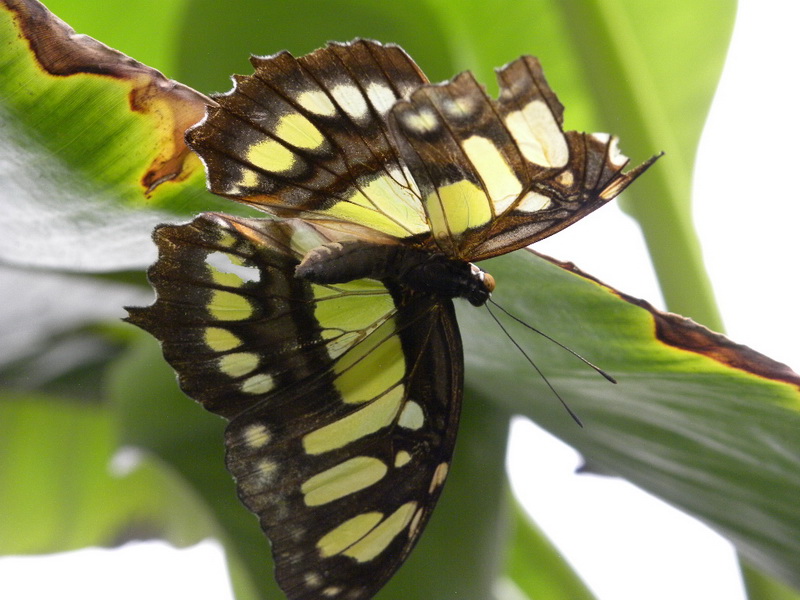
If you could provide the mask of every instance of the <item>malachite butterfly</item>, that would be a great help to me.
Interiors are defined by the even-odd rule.
[[[434,86],[400,47],[363,40],[333,44],[298,59],[287,52],[252,59],[254,76],[236,76],[233,91],[216,97],[204,120],[187,132],[187,143],[204,160],[212,192],[265,211],[273,218],[257,219],[206,213],[183,225],[161,225],[154,234],[160,255],[148,274],[158,296],[153,306],[129,309],[129,320],[157,337],[185,392],[209,410],[230,420],[226,433],[227,461],[243,503],[256,514],[271,542],[279,585],[291,600],[359,600],[373,597],[405,560],[426,525],[450,469],[463,391],[463,355],[452,299],[461,296],[476,306],[487,302],[494,280],[472,263],[527,246],[570,225],[614,198],[653,163],[656,157],[624,173],[628,160],[618,152],[616,137],[562,130],[562,108],[534,57],[524,56],[498,70],[499,99],[491,99],[468,71]]]

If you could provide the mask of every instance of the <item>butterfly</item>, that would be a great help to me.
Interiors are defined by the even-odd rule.
[[[210,191],[267,212],[271,218],[246,218],[206,212],[187,224],[158,226],[154,234],[160,257],[147,273],[158,297],[151,307],[130,308],[128,320],[158,337],[183,390],[207,409],[230,420],[225,433],[226,459],[242,502],[257,516],[272,545],[278,583],[290,600],[330,599],[357,600],[373,597],[409,555],[431,515],[450,468],[463,392],[463,353],[452,300],[460,297],[479,307],[489,299],[495,280],[473,263],[521,248],[563,229],[614,198],[653,163],[657,156],[628,171],[615,137],[562,130],[563,107],[549,87],[536,58],[524,56],[498,70],[499,99],[491,99],[469,71],[441,84],[432,85],[401,47],[357,39],[349,43],[332,43],[298,59],[287,52],[251,59],[255,74],[234,77],[234,89],[215,98],[203,121],[188,130],[185,140],[205,163]]]

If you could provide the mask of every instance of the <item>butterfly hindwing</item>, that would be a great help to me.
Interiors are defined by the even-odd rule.
[[[226,432],[227,462],[243,502],[257,515],[272,544],[278,581],[291,600],[327,597],[354,600],[370,598],[394,572],[412,548],[427,521],[449,468],[457,427],[463,381],[461,346],[451,301],[414,295],[366,278],[336,285],[317,285],[294,277],[294,268],[309,249],[330,241],[323,229],[297,220],[278,222],[206,214],[185,225],[159,227],[155,236],[161,255],[149,274],[158,296],[153,307],[131,310],[129,319],[161,339],[165,356],[178,373],[182,388],[210,410],[231,420]]]

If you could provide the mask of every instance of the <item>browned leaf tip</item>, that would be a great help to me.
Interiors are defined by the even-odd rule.
[[[214,104],[213,100],[187,86],[166,78],[163,74],[85,35],[80,35],[36,0],[0,0],[14,15],[21,37],[26,40],[34,56],[44,71],[54,76],[64,77],[86,74],[109,77],[125,81],[130,85],[129,102],[132,110],[152,117],[155,129],[160,133],[159,153],[142,176],[141,181],[145,194],[149,195],[159,185],[167,181],[182,181],[199,167],[198,161],[187,161],[191,154],[183,139],[185,130],[204,116],[206,105]]]
[[[622,299],[647,311],[652,315],[655,326],[655,337],[664,344],[708,357],[722,364],[769,379],[788,383],[800,387],[800,376],[788,366],[772,359],[744,345],[738,344],[721,334],[712,331],[688,318],[672,313],[660,311],[644,300],[633,297],[617,290],[594,277],[582,271],[572,263],[560,261],[537,252],[531,251],[558,266],[603,286]]]

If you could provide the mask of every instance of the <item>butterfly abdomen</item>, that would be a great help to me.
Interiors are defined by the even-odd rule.
[[[296,269],[296,277],[320,284],[336,284],[366,278],[379,280],[417,292],[447,298],[463,297],[476,306],[483,305],[488,299],[493,287],[493,280],[477,267],[468,262],[408,246],[370,243],[355,241],[328,243],[310,251]]]

